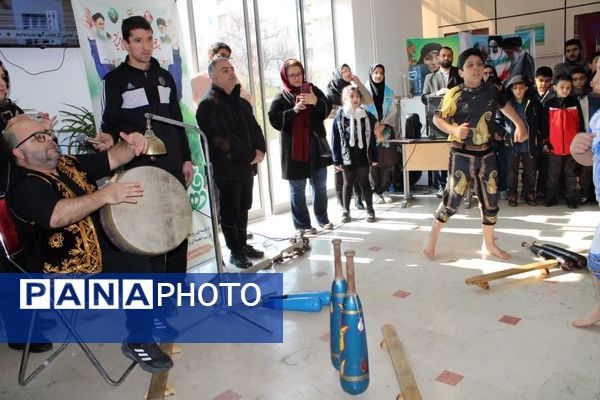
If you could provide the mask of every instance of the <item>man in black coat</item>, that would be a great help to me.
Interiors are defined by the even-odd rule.
[[[244,99],[240,97],[240,85],[232,65],[227,58],[214,58],[209,65],[208,71],[213,86],[198,106],[196,117],[198,125],[204,132],[208,139],[209,150],[220,207],[220,222],[227,246],[231,252],[230,262],[238,268],[247,268],[252,265],[248,258],[262,258],[264,253],[247,244],[247,232],[248,212],[251,207],[254,177],[258,171],[257,165],[264,160],[266,149],[265,137],[252,112],[252,106]]]

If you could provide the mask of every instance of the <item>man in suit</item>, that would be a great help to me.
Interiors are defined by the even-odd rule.
[[[423,90],[423,94],[421,98],[422,102],[427,105],[428,98],[435,96],[444,96],[448,90],[462,83],[463,79],[459,76],[458,68],[452,66],[453,58],[453,50],[445,46],[440,49],[438,56],[440,67],[437,71],[431,73],[426,76]],[[438,190],[437,195],[441,199],[447,180],[447,171],[436,171],[434,174],[434,184]],[[427,124],[431,124],[430,120]]]
[[[451,48],[444,46],[439,52],[438,57],[440,68],[436,71],[428,74],[425,78],[422,99],[423,103],[427,104],[427,97],[434,96],[443,96],[450,89],[463,82],[456,67],[452,66],[453,58],[453,51]]]

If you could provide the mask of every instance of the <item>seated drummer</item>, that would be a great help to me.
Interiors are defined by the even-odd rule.
[[[135,203],[143,194],[143,189],[139,183],[116,183],[116,175],[101,188],[96,187],[95,181],[147,151],[148,143],[141,133],[121,134],[121,141],[103,153],[72,156],[60,156],[49,122],[17,117],[10,121],[2,136],[17,165],[16,177],[9,190],[8,203],[24,247],[27,264],[34,273],[74,273],[93,274],[103,272],[120,273],[127,272],[152,273],[150,262],[147,257],[119,251],[108,240],[100,225],[98,210],[106,204]],[[121,350],[127,357],[135,361],[145,370],[152,373],[168,370],[173,366],[173,362],[151,338],[152,316],[148,320],[134,325],[128,317],[127,323],[130,334],[144,332],[147,343],[124,343]]]

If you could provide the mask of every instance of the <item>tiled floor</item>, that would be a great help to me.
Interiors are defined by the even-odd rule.
[[[600,387],[597,371],[600,364],[600,326],[582,330],[571,327],[570,321],[588,311],[595,303],[591,276],[586,272],[552,271],[549,276],[533,273],[492,282],[488,291],[463,283],[467,277],[534,261],[532,254],[521,246],[521,242],[537,240],[584,250],[588,247],[600,217],[597,206],[589,205],[572,211],[562,206],[550,208],[521,206],[509,209],[503,201],[497,228],[498,244],[512,254],[512,260],[483,259],[478,251],[481,243],[479,209],[463,210],[453,218],[442,232],[435,261],[425,260],[419,253],[439,200],[431,196],[420,196],[405,210],[395,203],[376,206],[378,222],[373,225],[359,219],[311,240],[312,252],[276,267],[276,272],[283,272],[285,292],[328,290],[332,277],[331,238],[343,239],[342,250],[356,249],[357,287],[363,304],[368,335],[371,385],[359,399],[393,399],[400,391],[388,354],[379,347],[382,324],[394,324],[404,347],[424,400],[526,399],[531,400],[600,399]],[[174,356],[175,365],[168,380],[178,390],[175,399],[282,399],[351,399],[340,387],[338,374],[330,365],[328,338],[328,312],[318,313],[285,313],[284,343],[277,345],[184,345],[184,352]],[[113,388],[103,383],[75,345],[71,345],[52,365],[27,387],[19,387],[16,378],[20,354],[0,345],[0,399],[143,399],[150,377],[137,367],[122,387]],[[251,231],[270,237],[283,237],[293,234],[289,214],[251,224]],[[128,365],[117,345],[104,345],[102,359],[117,370]],[[254,241],[272,255],[285,243],[264,239]],[[339,221],[340,215],[332,201],[330,208],[333,222]],[[353,217],[364,217],[364,213],[353,211]]]

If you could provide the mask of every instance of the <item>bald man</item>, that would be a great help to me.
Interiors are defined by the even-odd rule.
[[[8,204],[15,221],[27,260],[27,264],[33,272],[70,274],[75,273],[93,274],[103,272],[121,273],[128,272],[151,272],[150,260],[146,257],[119,251],[110,244],[99,222],[98,210],[106,204],[135,203],[137,198],[143,196],[143,189],[139,183],[116,183],[116,174],[107,184],[100,188],[96,186],[95,181],[110,174],[115,169],[146,153],[148,144],[143,135],[138,132],[127,134],[121,133],[121,140],[106,152],[76,156],[61,156],[48,121],[38,121],[27,118],[19,118],[10,122],[3,134],[4,143],[12,155],[17,167],[15,180],[9,191]],[[138,336],[142,327],[148,343],[123,343],[122,352],[129,358],[137,362],[143,370],[153,373],[167,370],[173,366],[172,360],[154,343],[151,335],[152,317],[135,327],[127,321],[129,332]],[[149,355],[143,359],[139,356],[142,352]]]

